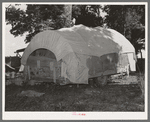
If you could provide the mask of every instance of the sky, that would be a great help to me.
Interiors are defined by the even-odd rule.
[[[28,44],[25,44],[24,40],[26,36],[26,35],[15,37],[10,33],[11,25],[6,25],[6,22],[5,24],[5,28],[4,26],[5,30],[5,36],[4,34],[5,38],[5,41],[4,39],[5,44],[4,49],[5,47],[5,56],[14,56],[17,54],[13,52],[17,51],[15,50],[21,49],[27,47]],[[23,10],[27,9],[26,8],[26,5],[25,4],[21,4],[19,8]],[[7,7],[9,4],[6,4]],[[20,53],[21,55],[23,54],[21,53]]]
[[[5,24],[5,28],[4,26],[5,30],[5,41],[4,39],[5,44],[4,49],[5,47],[5,56],[14,56],[17,54],[13,52],[17,51],[15,50],[21,49],[27,47],[27,45],[30,43],[26,44],[25,45],[24,39],[25,41],[26,34],[25,34],[22,36],[15,37],[10,33],[11,25],[6,25],[6,22]],[[24,4],[22,4],[17,7],[23,10],[26,10],[26,5]],[[146,51],[142,50],[143,54],[143,58],[145,58],[145,52]],[[4,4],[7,6],[9,6],[9,4]],[[104,16],[105,16],[105,12],[104,14],[101,15]],[[138,58],[140,58],[140,55],[138,55]],[[24,53],[20,53],[21,55]]]
[[[16,50],[27,47],[28,44],[25,44],[24,39],[25,39],[25,35],[17,37],[14,37],[10,32],[11,26],[10,25],[6,25],[5,28],[5,56],[14,56],[17,54],[13,52],[17,51]]]

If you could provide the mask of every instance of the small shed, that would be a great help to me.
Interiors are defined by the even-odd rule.
[[[54,83],[55,81],[63,79],[64,84],[72,83],[75,84],[88,84],[88,79],[91,78],[99,77],[103,75],[110,75],[120,73],[126,66],[130,65],[130,71],[136,71],[135,65],[136,61],[135,50],[133,46],[123,35],[116,31],[112,29],[106,29],[99,27],[92,28],[82,25],[78,25],[70,28],[64,28],[57,30],[47,30],[39,33],[35,35],[25,50],[21,59],[21,63],[24,68],[24,74],[30,79],[47,79],[47,81],[52,81],[49,79],[53,79]]]

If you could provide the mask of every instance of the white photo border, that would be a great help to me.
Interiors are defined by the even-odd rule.
[[[13,112],[6,112],[5,109],[5,73],[4,75],[5,67],[5,26],[5,4],[15,4],[16,2],[12,2],[8,3],[9,2],[3,2],[2,5],[2,57],[2,79],[3,77],[2,82],[2,119],[5,120],[147,120],[148,118],[148,3],[146,2],[77,2],[79,3],[75,2],[43,2],[45,3],[39,2],[18,2],[16,3],[19,4],[81,4],[79,5],[86,4],[98,4],[121,5],[145,5],[145,31],[146,29],[145,38],[146,39],[145,42],[146,47],[145,50],[145,111],[143,112],[76,112],[77,114],[79,113],[83,114],[81,113],[87,114],[84,116],[80,116],[74,115],[74,112],[35,112],[17,112],[19,111]]]

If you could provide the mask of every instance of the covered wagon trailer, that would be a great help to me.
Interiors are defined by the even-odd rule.
[[[122,35],[116,31],[111,29],[105,29],[100,27],[90,28],[82,25],[78,25],[70,28],[64,28],[57,30],[49,30],[41,32],[34,36],[30,43],[25,50],[21,60],[22,67],[24,67],[24,75],[29,79],[44,79],[49,82],[51,81],[66,84],[70,83],[75,84],[88,84],[88,78],[96,78],[101,84],[105,84],[107,80],[107,76],[120,73],[122,72],[126,72],[126,68],[129,67],[131,71],[135,71],[135,65],[136,61],[135,50],[132,44]]]

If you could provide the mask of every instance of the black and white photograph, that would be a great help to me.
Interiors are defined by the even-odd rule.
[[[133,119],[147,120],[148,104],[148,100],[147,96],[148,92],[147,65],[147,40],[147,27],[148,29],[147,20],[147,6],[148,8],[147,2],[127,2],[123,3],[119,2],[113,3],[94,2],[78,3],[73,2],[63,3],[51,3],[53,2],[46,3],[38,2],[40,3],[10,2],[2,2],[3,30],[3,37],[2,42],[3,56],[2,71],[3,75],[2,88],[2,114],[3,120],[78,120],[108,120],[112,119],[123,120]]]

